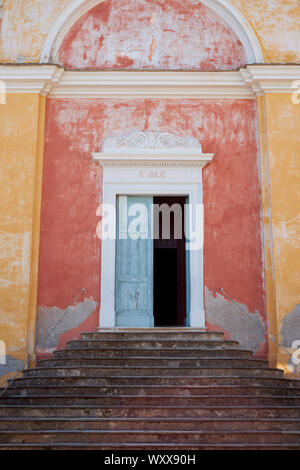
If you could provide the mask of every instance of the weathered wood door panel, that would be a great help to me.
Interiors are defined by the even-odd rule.
[[[152,232],[152,211],[153,197],[146,197],[120,196],[118,200],[116,255],[116,327],[150,327],[154,326],[153,306],[153,242],[151,234]]]

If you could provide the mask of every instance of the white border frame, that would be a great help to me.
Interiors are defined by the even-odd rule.
[[[261,47],[254,31],[250,24],[238,9],[228,0],[201,0],[201,2],[213,10],[230,26],[242,43],[245,49],[248,64],[260,63],[264,63],[264,60]],[[106,0],[73,0],[61,13],[51,27],[48,33],[42,49],[40,63],[56,63],[58,52],[63,40],[69,31],[79,18],[92,8],[98,4]]]
[[[154,151],[144,153],[141,150],[137,161],[134,149],[132,154],[125,152],[117,154],[114,150],[110,153],[93,153],[93,160],[103,167],[103,183],[102,204],[113,206],[115,217],[117,212],[117,196],[187,196],[192,207],[203,204],[202,179],[202,169],[213,160],[213,154],[204,154],[199,151],[197,157],[195,149],[191,149],[191,155],[187,155],[187,152],[183,150],[181,156],[178,149],[166,149],[162,155]],[[101,258],[101,301],[99,317],[99,328],[114,328],[116,315],[115,310],[115,276],[116,254],[116,239],[102,239]],[[203,249],[196,251],[190,251],[190,310],[189,314],[190,320],[190,327],[197,328],[205,328],[204,291],[203,268]],[[159,177],[141,181],[139,171],[152,170],[159,167],[169,173],[162,182]],[[188,217],[188,232],[191,232],[191,225],[193,221]],[[116,230],[116,219],[113,224]]]

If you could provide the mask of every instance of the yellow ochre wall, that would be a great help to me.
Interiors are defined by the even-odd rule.
[[[70,4],[73,0],[4,0],[3,7],[2,45],[0,45],[0,62],[39,62],[42,45],[51,26],[63,9]],[[231,4],[241,11],[253,28],[260,43],[266,63],[288,63],[300,61],[300,0],[231,0]]]
[[[267,94],[264,99],[266,126],[266,142],[269,160],[270,182],[270,197],[272,216],[272,223],[274,254],[274,283],[276,291],[274,295],[277,313],[276,318],[270,318],[273,326],[277,324],[277,340],[285,347],[290,349],[294,340],[300,340],[300,157],[300,104],[293,104],[292,94]],[[278,349],[278,358],[277,365],[287,371],[287,362],[289,357],[282,349]],[[273,330],[273,335],[276,329],[276,325]]]
[[[6,94],[6,104],[0,104],[0,262],[0,339],[6,343],[7,362],[5,366],[0,365],[0,385],[4,384],[6,379],[12,376],[26,364],[28,357],[33,351],[33,343],[35,323],[36,301],[36,293],[40,221],[40,206],[43,136],[45,98],[35,94],[23,94]]]

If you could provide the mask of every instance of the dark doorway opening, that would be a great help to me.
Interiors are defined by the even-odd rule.
[[[184,207],[186,203],[186,197],[154,197],[154,233],[158,238],[154,240],[154,312],[155,326],[159,327],[170,326],[186,326],[186,243],[184,231],[185,226],[184,213]],[[162,231],[166,229],[167,216],[164,219],[162,211],[156,212],[159,205],[160,209],[163,204],[177,209],[170,212],[170,228],[169,233]]]

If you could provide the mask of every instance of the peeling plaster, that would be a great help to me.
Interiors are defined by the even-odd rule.
[[[282,345],[287,348],[291,348],[294,341],[300,341],[300,304],[297,304],[293,310],[284,317],[281,328],[280,332]]]
[[[266,61],[271,63],[282,62],[297,62],[300,58],[300,24],[299,20],[300,12],[299,0],[231,0],[232,4],[239,9],[254,29],[261,44]],[[0,55],[4,61],[15,62],[17,57],[24,56],[28,62],[38,62],[43,43],[51,25],[64,8],[74,0],[21,0],[9,0],[4,3],[3,12],[3,26],[2,37],[6,39],[2,41]],[[150,23],[154,26],[153,18]]]
[[[173,0],[152,0],[148,2],[144,0],[111,0],[97,5],[80,18],[65,37],[60,49],[58,62],[68,68],[117,69],[121,68],[129,69],[188,70],[192,69],[201,70],[218,70],[233,69],[243,66],[247,62],[245,50],[240,40],[229,26],[212,10],[197,0],[191,0],[180,2]]]
[[[38,306],[55,306],[63,310],[69,302],[75,285],[85,286],[92,297],[99,303],[101,260],[101,245],[94,232],[98,221],[95,216],[101,195],[101,175],[96,173],[91,164],[91,152],[99,150],[102,142],[115,133],[115,129],[124,134],[137,129],[156,131],[163,129],[171,133],[191,134],[202,142],[204,151],[215,150],[215,163],[203,171],[203,188],[205,211],[205,283],[213,293],[221,286],[235,299],[248,306],[249,312],[258,312],[266,323],[265,298],[262,275],[261,200],[257,166],[256,107],[252,100],[193,100],[140,99],[136,100],[86,99],[49,99],[47,107],[40,255]],[[262,354],[267,354],[265,335],[261,333],[253,349],[263,342],[265,348]],[[80,332],[71,333],[71,326],[68,332],[68,340],[76,337]],[[97,311],[90,328],[98,327]],[[47,349],[47,344],[41,344],[39,349]],[[265,331],[259,320],[259,331]],[[235,309],[232,304],[225,303],[228,308]],[[51,342],[48,349],[58,344]],[[238,310],[237,319],[242,314]]]
[[[74,307],[71,307],[67,313],[67,309],[63,310],[56,307],[49,308],[43,307],[38,308],[37,322],[36,345],[38,349],[48,349],[55,348],[59,341],[60,336],[70,330],[78,327],[94,312],[97,307],[97,303],[92,299],[86,299],[85,301],[78,304]]]
[[[6,364],[4,365],[0,364],[0,377],[7,375],[8,373],[22,371],[25,367],[25,362],[22,360],[15,359],[14,357],[10,356],[6,356]]]
[[[205,290],[205,299],[207,320],[210,324],[218,326],[229,333],[232,340],[235,340],[239,342],[242,349],[249,349],[254,353],[258,352],[261,344],[266,342],[266,329],[262,320],[258,314],[250,313],[246,305],[228,302],[221,294],[216,294],[216,297],[207,287]]]

